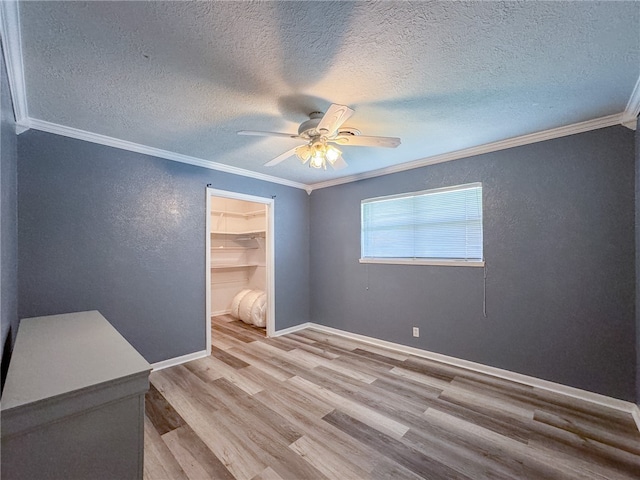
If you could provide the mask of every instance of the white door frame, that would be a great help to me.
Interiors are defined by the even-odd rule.
[[[274,199],[215,189],[207,186],[206,191],[206,252],[205,256],[206,268],[206,318],[205,322],[206,334],[206,344],[207,352],[211,354],[211,267],[211,234],[211,197],[216,196],[264,204],[266,208],[266,237],[265,241],[266,259],[266,291],[267,297],[266,332],[268,337],[274,336],[275,330],[275,255],[274,240],[275,236],[274,221]]]

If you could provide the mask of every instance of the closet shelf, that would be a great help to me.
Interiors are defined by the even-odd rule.
[[[264,236],[266,232],[263,230],[236,231],[230,231],[212,230],[211,233],[213,235],[236,236],[245,235],[249,235]],[[239,238],[235,240],[240,240]]]
[[[211,215],[225,215],[245,217],[245,218],[254,216],[265,215],[265,210],[258,210],[246,212],[237,212],[221,210],[211,210]]]
[[[253,264],[221,264],[211,265],[211,269],[235,269],[253,267],[255,267],[262,266],[256,263],[251,263]]]
[[[236,285],[240,287],[242,287],[246,285],[246,279],[236,280],[213,280],[212,278],[212,285]]]

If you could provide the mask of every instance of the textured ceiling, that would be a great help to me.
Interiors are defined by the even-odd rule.
[[[640,74],[640,2],[264,2],[28,2],[19,5],[28,117],[307,184],[313,184],[543,130],[580,122],[624,111]],[[293,132],[312,110],[325,110],[332,102],[348,105],[356,112],[347,123],[368,135],[398,136],[403,144],[396,149],[345,147],[342,153],[349,166],[340,172],[311,170],[292,158],[270,169],[262,164],[298,144],[287,138],[242,137],[235,134],[241,129]]]

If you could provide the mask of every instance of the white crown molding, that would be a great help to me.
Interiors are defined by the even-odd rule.
[[[640,114],[640,76],[636,83],[626,107],[622,115],[621,123],[631,129],[635,130],[637,125],[637,119]]]
[[[310,196],[313,190],[339,185],[445,162],[543,141],[620,124],[635,131],[640,113],[640,77],[638,78],[624,112],[566,126],[543,131],[456,151],[429,157],[372,171],[309,185],[201,159],[117,139],[40,120],[29,118],[28,112],[19,16],[19,0],[0,0],[0,31],[16,123],[16,131],[18,135],[32,128],[48,132],[149,155],[292,187],[304,189]]]
[[[638,119],[636,118],[637,119],[625,120],[621,121],[621,124],[626,127],[630,129],[635,131],[637,127]]]
[[[309,185],[206,160],[118,139],[41,120],[28,118],[16,127],[19,133],[30,128],[95,143],[210,169],[243,176],[305,190],[309,195],[315,190],[381,176],[454,160],[470,157],[571,135],[622,124],[624,113],[620,113],[565,126],[455,151],[363,173],[317,183]],[[630,127],[630,121],[624,125]]]
[[[413,355],[492,376],[571,397],[620,411],[631,415],[640,431],[640,425],[638,417],[640,413],[637,404],[604,395],[553,382],[507,370],[424,350],[350,332],[314,323],[304,323],[305,327],[319,332],[328,333],[397,351],[406,354]]]
[[[539,142],[621,124],[622,114],[619,113],[565,126],[481,145],[400,164],[372,171],[309,185],[314,190],[329,187],[404,171],[435,164],[469,157]]]
[[[231,166],[211,161],[176,153],[110,137],[37,119],[29,118],[27,124],[29,128],[55,134],[134,152],[166,159],[210,169],[247,177],[301,189],[308,189],[307,185],[300,183]]]
[[[21,37],[19,17],[19,2],[16,0],[4,0],[0,2],[0,33],[2,40],[11,96],[13,104],[15,118],[17,124],[23,126],[28,118],[27,99],[24,72],[23,58],[21,44]]]

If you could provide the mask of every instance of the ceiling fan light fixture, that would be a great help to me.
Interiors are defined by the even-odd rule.
[[[326,170],[328,161],[332,166],[341,156],[341,151],[332,145],[328,145],[324,139],[316,139],[311,142],[296,149],[296,154],[304,164],[308,161],[311,168],[323,169]]]
[[[319,169],[322,168],[326,170],[326,159],[324,151],[321,149],[316,149],[313,153],[311,157],[309,165],[310,167]]]
[[[342,152],[332,144],[354,146],[394,148],[400,145],[400,139],[394,137],[362,136],[357,129],[343,126],[344,122],[355,112],[346,105],[332,104],[325,114],[315,110],[309,114],[309,120],[300,124],[297,134],[276,132],[244,130],[236,132],[241,135],[251,135],[289,138],[304,141],[304,144],[293,148],[265,163],[264,166],[271,167],[294,155],[298,157],[302,164],[310,163],[308,167],[327,170],[327,162],[336,170],[344,169],[347,165],[342,156]]]
[[[310,159],[311,155],[311,147],[307,143],[296,148],[295,152],[297,157],[300,159],[301,163],[305,164]]]
[[[326,147],[325,156],[326,160],[330,162],[333,165],[336,161],[341,156],[342,152],[337,148],[332,145],[327,145]]]

